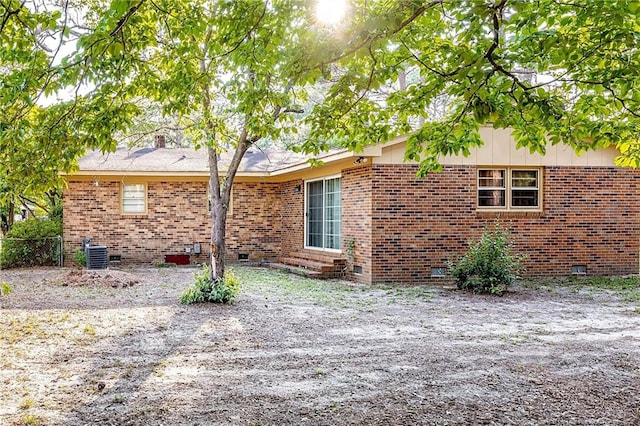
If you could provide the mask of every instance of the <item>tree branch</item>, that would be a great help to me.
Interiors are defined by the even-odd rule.
[[[621,98],[615,94],[614,90],[606,84],[603,84],[603,87],[612,95],[614,99],[620,102],[624,110],[635,117],[640,118],[640,113],[633,110],[628,107],[626,103],[626,99]]]
[[[24,0],[17,9],[13,10],[13,11],[9,9],[9,6],[4,4],[4,2],[3,1],[3,5],[6,9],[2,22],[0,26],[0,36],[4,31],[4,29],[8,22],[12,15],[13,16],[17,16],[22,8],[23,8],[26,2],[26,0]]]
[[[334,57],[309,67],[303,68],[301,72],[309,71],[313,69],[320,68],[339,61],[353,54],[368,45],[370,46],[377,40],[391,36],[396,34],[409,25],[428,10],[436,6],[443,4],[445,0],[434,0],[416,9],[412,15],[399,24],[396,28],[366,37],[349,49]]]
[[[261,14],[257,20],[253,25],[241,39],[237,41],[237,43],[229,50],[213,58],[214,59],[218,59],[227,56],[231,54],[239,48],[242,44],[257,28],[264,18],[266,14],[267,9],[269,2],[265,1],[263,9]]]
[[[500,45],[500,33],[502,17],[506,3],[506,0],[503,0],[492,8],[492,31],[493,39],[491,45],[483,57],[490,63],[494,70],[512,79],[514,83],[527,92],[532,88],[526,85],[511,72],[503,67],[501,64],[498,64],[493,54]]]
[[[110,37],[115,37],[123,28],[132,15],[142,6],[145,0],[140,0],[138,4],[130,8],[124,16],[120,18],[120,19],[117,23],[115,28],[110,32]]]
[[[428,65],[417,55],[407,46],[405,40],[401,40],[401,42],[405,48],[412,56],[416,62],[417,62],[429,71],[443,78],[448,78],[452,77],[463,69],[473,64],[471,63],[467,64],[458,66],[456,69],[447,73],[439,71],[432,67]]]

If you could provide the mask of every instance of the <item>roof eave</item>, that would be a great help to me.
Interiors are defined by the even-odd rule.
[[[134,170],[113,170],[102,169],[98,170],[86,169],[70,173],[59,173],[63,176],[111,176],[115,175],[138,176],[163,176],[186,177],[192,176],[197,177],[204,177],[209,176],[209,170],[183,171]],[[317,157],[316,160],[324,164],[329,164],[346,160],[351,158],[366,157],[377,157],[381,155],[383,148],[400,143],[405,142],[408,136],[404,135],[385,143],[368,146],[358,153],[345,149]],[[315,167],[309,160],[305,160],[296,163],[271,170],[255,171],[239,171],[235,176],[244,177],[270,177],[281,176],[292,173],[300,172]]]

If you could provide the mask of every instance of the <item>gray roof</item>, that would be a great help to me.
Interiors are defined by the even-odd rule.
[[[191,148],[133,148],[119,147],[115,152],[103,154],[99,151],[89,151],[86,155],[79,159],[79,166],[80,172],[94,171],[99,172],[143,172],[166,173],[208,173],[207,149],[195,150]],[[241,163],[239,172],[256,173],[272,172],[295,165],[306,163],[309,157],[305,155],[283,150],[262,150],[252,149],[246,153]],[[219,167],[221,171],[226,170],[231,159],[231,153],[222,153],[220,160]]]

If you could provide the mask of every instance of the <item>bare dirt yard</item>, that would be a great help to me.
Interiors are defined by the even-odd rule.
[[[515,287],[503,297],[478,296],[435,287],[364,287],[339,281],[317,282],[251,267],[236,270],[246,284],[235,305],[179,305],[178,296],[191,282],[194,269],[171,268],[83,273],[65,269],[0,271],[0,281],[12,284],[13,293],[0,297],[0,425],[248,425],[422,424],[431,425],[485,424],[620,425],[640,424],[640,301],[639,294],[552,285]]]

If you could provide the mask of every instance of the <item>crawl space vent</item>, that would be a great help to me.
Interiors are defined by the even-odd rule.
[[[431,270],[431,277],[436,278],[442,278],[446,276],[446,268],[444,267],[432,267]]]
[[[575,265],[571,267],[572,275],[586,275],[586,271],[587,269],[586,265]]]

